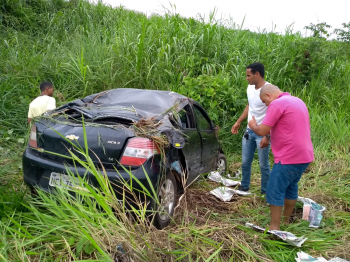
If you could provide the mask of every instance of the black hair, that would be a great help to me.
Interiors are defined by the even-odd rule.
[[[53,86],[53,84],[47,81],[45,81],[40,84],[40,88],[41,92],[45,91],[46,89],[54,87]]]
[[[261,77],[264,78],[265,71],[264,66],[263,64],[259,62],[254,62],[256,63],[253,63],[249,65],[248,65],[246,69],[251,69],[251,71],[254,75],[257,72],[259,72]]]

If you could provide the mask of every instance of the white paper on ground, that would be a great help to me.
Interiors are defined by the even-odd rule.
[[[297,252],[297,258],[294,259],[298,262],[332,262],[349,262],[349,261],[342,259],[338,257],[334,258],[330,260],[326,260],[325,258],[321,257],[315,258],[311,256],[306,253],[301,251],[302,252]]]
[[[294,246],[301,247],[301,245],[308,239],[303,237],[305,236],[300,237],[296,237],[295,235],[291,233],[286,231],[268,230],[267,232],[274,235],[278,237],[289,244]],[[250,223],[246,223],[245,225],[247,226],[263,232],[265,232],[266,229],[263,228]]]
[[[297,252],[297,258],[294,259],[298,262],[305,262],[309,261],[316,262],[327,262],[327,260],[322,257],[316,258],[313,257],[304,252],[300,251],[302,252]]]
[[[230,201],[235,193],[234,193],[232,189],[225,187],[220,187],[215,189],[211,191],[210,190],[210,194],[214,195],[216,197],[225,202],[228,201]]]
[[[219,187],[209,192],[213,195],[215,196],[221,200],[225,202],[231,200],[234,194],[235,194],[244,196],[252,194],[250,192],[240,191],[241,190],[236,190],[226,187]]]
[[[222,177],[218,171],[214,171],[216,172],[211,172],[208,176],[209,179],[216,182],[221,183],[226,186],[234,186],[242,184],[238,181],[236,181]]]

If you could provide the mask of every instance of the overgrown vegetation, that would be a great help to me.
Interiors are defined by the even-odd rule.
[[[27,137],[26,115],[29,103],[39,94],[38,84],[45,80],[53,82],[56,89],[55,96],[59,104],[90,94],[113,88],[124,87],[171,90],[189,96],[203,104],[220,127],[220,138],[229,159],[231,173],[239,168],[241,135],[233,136],[230,131],[232,125],[246,104],[245,66],[258,60],[266,65],[267,80],[305,101],[309,108],[313,142],[317,158],[300,183],[300,195],[312,198],[328,208],[320,230],[309,229],[297,214],[294,223],[283,228],[297,235],[305,235],[310,237],[301,250],[326,257],[340,256],[348,259],[350,218],[349,207],[350,136],[349,132],[350,98],[350,50],[348,40],[348,24],[338,31],[341,41],[328,41],[317,36],[306,38],[299,34],[254,33],[244,30],[229,21],[216,20],[212,14],[209,22],[185,19],[174,13],[150,17],[120,8],[113,8],[100,4],[92,5],[84,1],[42,0],[0,0],[0,98],[0,261],[30,261],[111,260],[116,253],[118,244],[136,260],[225,261],[293,261],[297,250],[265,235],[253,232],[242,225],[248,221],[264,226],[268,225],[268,206],[257,197],[235,198],[231,203],[221,203],[207,193],[214,185],[202,180],[187,190],[181,206],[177,209],[174,223],[165,231],[156,231],[152,227],[113,216],[93,203],[85,205],[73,200],[64,192],[57,197],[48,196],[42,192],[36,201],[27,194],[21,175],[21,157]],[[252,189],[259,190],[259,169],[255,162]],[[113,201],[103,194],[98,198],[113,206]]]

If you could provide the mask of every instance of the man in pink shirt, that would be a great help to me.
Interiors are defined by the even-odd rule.
[[[310,133],[310,127],[308,110],[304,102],[300,99],[282,91],[274,85],[269,84],[262,87],[260,95],[261,100],[268,106],[267,112],[262,124],[257,125],[254,115],[248,126],[258,135],[263,136],[270,133],[271,139],[271,146],[274,157],[274,165],[267,185],[266,200],[270,205],[271,215],[270,230],[280,230],[280,224],[283,206],[284,206],[283,215],[285,223],[288,223],[298,197],[298,183],[303,173],[307,167],[314,159],[313,148]]]

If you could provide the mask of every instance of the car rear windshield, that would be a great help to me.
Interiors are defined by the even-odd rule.
[[[82,122],[84,115],[84,121],[86,122],[110,125],[123,124],[121,125],[129,126],[133,124],[133,121],[130,119],[126,119],[122,117],[114,116],[105,116],[107,117],[100,116],[97,118],[91,118],[82,112],[74,109],[70,109],[59,113],[55,118],[60,121],[68,121],[74,123],[78,123]]]

